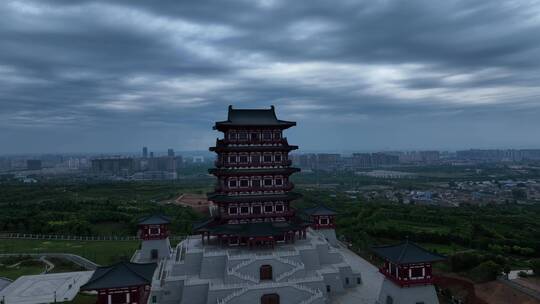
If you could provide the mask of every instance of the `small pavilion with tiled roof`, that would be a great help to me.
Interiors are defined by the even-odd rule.
[[[406,241],[395,245],[380,246],[372,247],[372,251],[384,260],[384,265],[378,270],[389,279],[401,287],[417,285],[424,285],[433,284],[432,263],[445,260],[446,257],[429,251],[412,242],[407,239]]]
[[[81,291],[96,291],[98,294],[97,304],[127,304],[131,303],[135,304],[146,303],[148,297],[153,275],[156,267],[155,263],[140,264],[125,262],[121,262],[110,266],[97,268],[92,276],[87,283],[80,288]]]
[[[166,216],[159,214],[156,214],[143,217],[138,221],[139,231],[141,239],[147,240],[156,239],[162,239],[168,237],[168,227],[171,222],[170,218]]]
[[[338,213],[334,210],[330,208],[323,205],[319,205],[312,208],[304,209],[303,212],[310,217],[312,223],[312,228],[316,230],[323,229],[335,229],[335,217]]]
[[[169,217],[161,214],[153,214],[140,218],[138,222],[138,234],[141,241],[141,248],[136,253],[134,258],[132,261],[141,263],[154,262],[161,258],[170,255],[169,227],[171,220]]]

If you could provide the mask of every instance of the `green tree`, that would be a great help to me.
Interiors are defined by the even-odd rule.
[[[530,263],[532,269],[535,275],[540,275],[540,259],[532,259]]]

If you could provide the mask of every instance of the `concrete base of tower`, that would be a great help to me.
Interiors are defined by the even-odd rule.
[[[168,258],[171,253],[171,247],[170,242],[168,236],[166,239],[154,240],[141,240],[141,248],[135,252],[131,259],[132,262],[137,263],[145,263],[156,262],[163,258]]]
[[[435,288],[433,285],[422,285],[406,287],[400,287],[388,279],[384,279],[380,291],[378,303],[383,304],[437,304],[439,303]]]
[[[331,245],[335,247],[338,246],[338,242],[335,231],[334,229],[318,229],[320,230],[316,230],[322,235],[323,235],[327,242]]]
[[[168,259],[161,260],[154,276],[149,303],[172,304],[188,303],[193,304],[247,304],[269,303],[292,304],[304,303],[317,304],[376,304],[378,299],[384,279],[378,268],[348,249],[332,236],[332,232],[308,229],[306,237],[293,243],[278,243],[274,249],[264,248],[254,249],[238,246],[221,246],[213,239],[203,244],[200,236],[192,236],[179,243]],[[335,246],[330,244],[330,240],[335,241]]]

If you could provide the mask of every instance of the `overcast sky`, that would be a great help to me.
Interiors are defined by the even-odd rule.
[[[171,147],[177,150],[205,150],[214,143],[217,133],[211,130],[214,121],[225,119],[228,104],[241,108],[275,107],[280,118],[297,121],[299,125],[288,132],[289,142],[297,144],[305,151],[359,151],[405,149],[540,148],[540,1],[448,1],[391,1],[387,0],[317,1],[264,0],[222,1],[167,1],[129,0],[89,1],[57,0],[19,1],[1,0],[0,5],[0,153],[38,152],[89,152],[136,151],[145,145],[156,152]]]

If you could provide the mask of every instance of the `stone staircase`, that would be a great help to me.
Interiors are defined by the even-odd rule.
[[[261,289],[273,289],[286,287],[290,287],[309,294],[309,297],[301,302],[299,304],[310,304],[319,299],[325,295],[319,289],[315,290],[299,284],[295,284],[288,282],[268,282],[254,285],[247,285],[241,289],[234,292],[221,299],[217,299],[217,304],[226,304],[230,303],[235,299],[241,296],[250,291]]]
[[[245,281],[249,281],[255,283],[259,283],[258,279],[252,276],[245,274],[239,272],[240,269],[247,266],[252,263],[258,260],[274,259],[279,261],[282,263],[289,265],[294,268],[290,270],[281,274],[276,277],[276,281],[281,281],[286,278],[290,276],[298,271],[305,269],[304,263],[294,261],[294,260],[287,259],[277,254],[273,253],[268,255],[249,255],[249,258],[243,261],[232,267],[227,268],[227,274],[234,276],[241,279]]]

